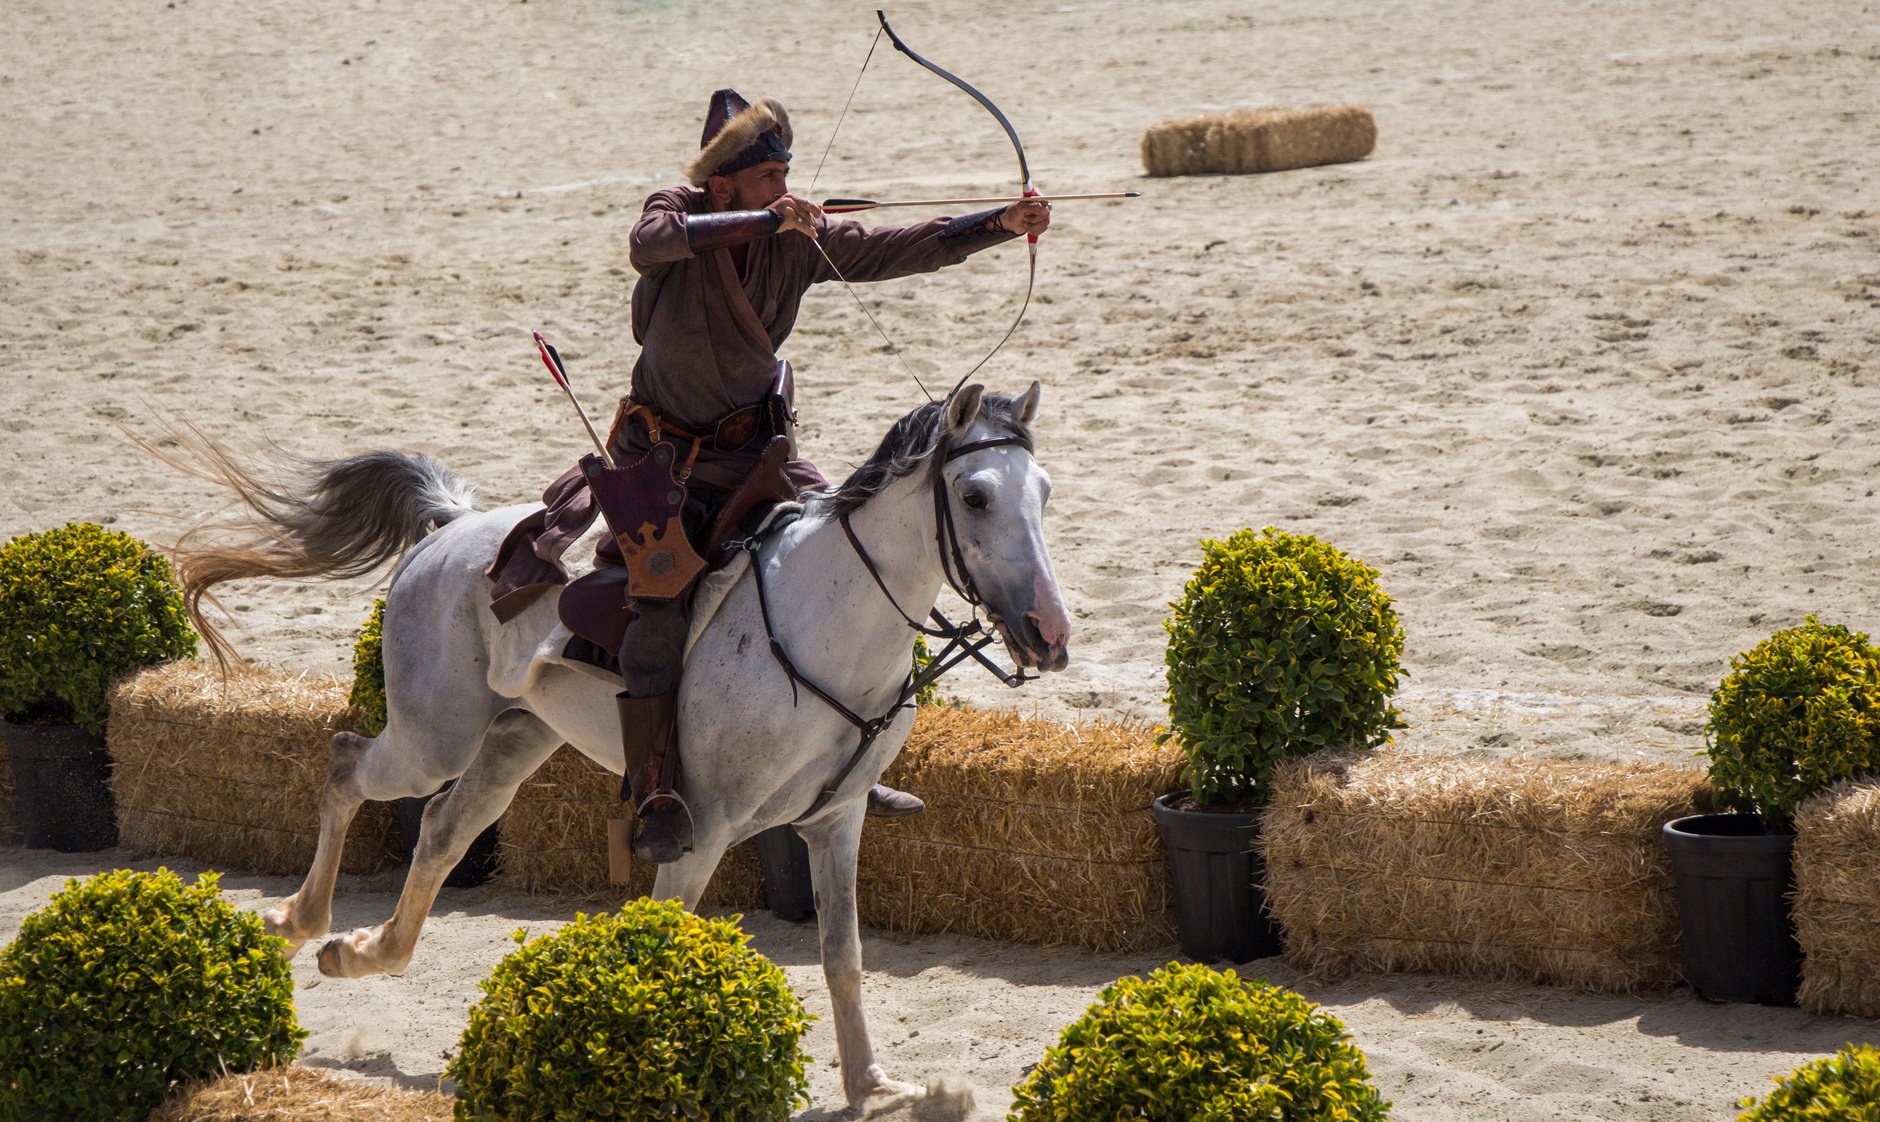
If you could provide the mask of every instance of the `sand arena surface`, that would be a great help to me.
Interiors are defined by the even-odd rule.
[[[1144,190],[1142,200],[1059,206],[1025,324],[982,375],[997,390],[1045,384],[1038,454],[1057,482],[1048,531],[1075,629],[1070,670],[1016,694],[961,676],[950,693],[1054,716],[1161,716],[1161,623],[1207,538],[1266,523],[1317,534],[1378,567],[1407,628],[1406,747],[1693,761],[1706,695],[1735,652],[1810,612],[1874,633],[1874,422],[1880,415],[1879,17],[1866,2],[1547,3],[1074,2],[920,5],[894,13],[910,44],[979,85],[1011,115],[1046,190]],[[877,51],[825,163],[821,156],[874,29],[865,6],[641,3],[73,4],[17,0],[0,12],[0,302],[0,537],[90,518],[164,544],[221,499],[131,451],[114,424],[148,435],[162,412],[236,445],[264,440],[315,458],[389,447],[437,454],[498,504],[531,498],[584,449],[580,428],[531,353],[530,327],[557,341],[592,410],[604,414],[632,363],[625,236],[645,194],[676,181],[713,87],[780,97],[797,124],[795,189],[811,196],[977,196],[1015,181],[1011,149],[978,106],[885,48]],[[1874,1026],[1671,1000],[1608,1001],[1423,978],[1305,990],[1349,1017],[1402,1118],[1710,1118],[1771,1075]],[[974,944],[899,944],[870,940],[875,1035],[897,1076],[968,1075],[989,1104],[1106,979],[1151,962],[1094,962]],[[377,1077],[426,1079],[524,901],[490,901],[434,923],[411,974],[333,1002],[315,1053]],[[1374,111],[1381,139],[1367,162],[1263,177],[1142,180],[1137,143],[1155,121],[1248,107],[1350,102]],[[922,395],[847,293],[830,286],[811,294],[785,354],[798,366],[805,452],[837,476]],[[909,366],[930,386],[950,385],[1005,331],[1024,287],[1023,251],[1014,245],[941,274],[862,289]],[[340,670],[378,582],[236,585],[225,597],[244,653],[283,666]],[[11,918],[29,907],[56,862],[17,852],[0,862]],[[431,1022],[382,1047],[344,1042],[410,1014]],[[353,923],[381,918],[386,898],[359,896]],[[302,995],[311,1010],[345,987],[331,982]],[[835,1098],[833,1072],[818,1066],[818,1104]]]

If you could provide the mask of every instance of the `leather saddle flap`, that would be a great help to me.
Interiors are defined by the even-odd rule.
[[[607,467],[595,456],[584,457],[581,466],[623,557],[633,596],[653,600],[671,600],[681,596],[706,565],[687,538],[681,517],[685,501],[685,487],[672,474],[676,451],[672,444],[661,441],[636,463],[621,467]]]
[[[630,604],[630,570],[616,563],[604,548],[596,554],[600,567],[562,588],[557,611],[565,627],[610,655],[621,650],[627,625],[637,616]],[[752,526],[761,521],[775,504],[795,500],[795,488],[784,470],[790,454],[789,440],[778,436],[767,443],[754,469],[721,508],[707,539],[710,570],[721,568],[733,557]]]

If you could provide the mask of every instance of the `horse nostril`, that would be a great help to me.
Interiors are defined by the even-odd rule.
[[[1041,647],[1048,650],[1055,650],[1066,646],[1068,642],[1068,629],[1061,620],[1050,624],[1036,611],[1026,613],[1025,621],[1032,636],[1037,639]]]

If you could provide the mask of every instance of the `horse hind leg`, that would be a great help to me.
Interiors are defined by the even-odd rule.
[[[262,913],[266,931],[287,940],[286,956],[291,958],[305,942],[325,934],[330,925],[331,906],[347,831],[366,797],[359,783],[359,766],[374,742],[351,732],[340,732],[331,739],[329,771],[319,799],[319,830],[315,858],[299,890],[279,905]]]
[[[331,907],[347,833],[362,803],[428,795],[469,766],[489,719],[471,709],[411,714],[394,702],[386,729],[374,739],[343,731],[332,737],[328,775],[319,800],[320,826],[314,861],[298,892],[262,915],[266,930],[287,940],[289,958],[305,943],[326,934],[330,927]]]
[[[561,738],[530,712],[510,709],[496,718],[488,728],[476,758],[449,791],[427,804],[419,838],[394,915],[378,927],[361,928],[329,941],[319,950],[318,961],[322,974],[339,977],[359,977],[377,973],[401,974],[408,964],[424,924],[446,877],[477,837],[506,811],[523,781],[533,774],[561,743]]]

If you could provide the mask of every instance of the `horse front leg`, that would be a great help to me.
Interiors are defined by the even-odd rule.
[[[426,807],[418,841],[394,916],[378,927],[361,928],[326,943],[319,951],[318,962],[322,974],[338,977],[360,977],[376,973],[401,974],[409,962],[420,933],[444,881],[478,835],[496,821],[509,806],[522,782],[535,772],[560,744],[560,738],[534,715],[522,710],[508,710],[491,723],[477,757],[449,791],[431,800]]]
[[[800,829],[811,857],[812,880],[819,927],[822,964],[831,999],[838,1054],[846,1100],[852,1108],[872,1096],[920,1095],[922,1087],[890,1080],[876,1063],[861,1001],[861,948],[856,907],[856,867],[865,806],[860,799],[838,817]]]

